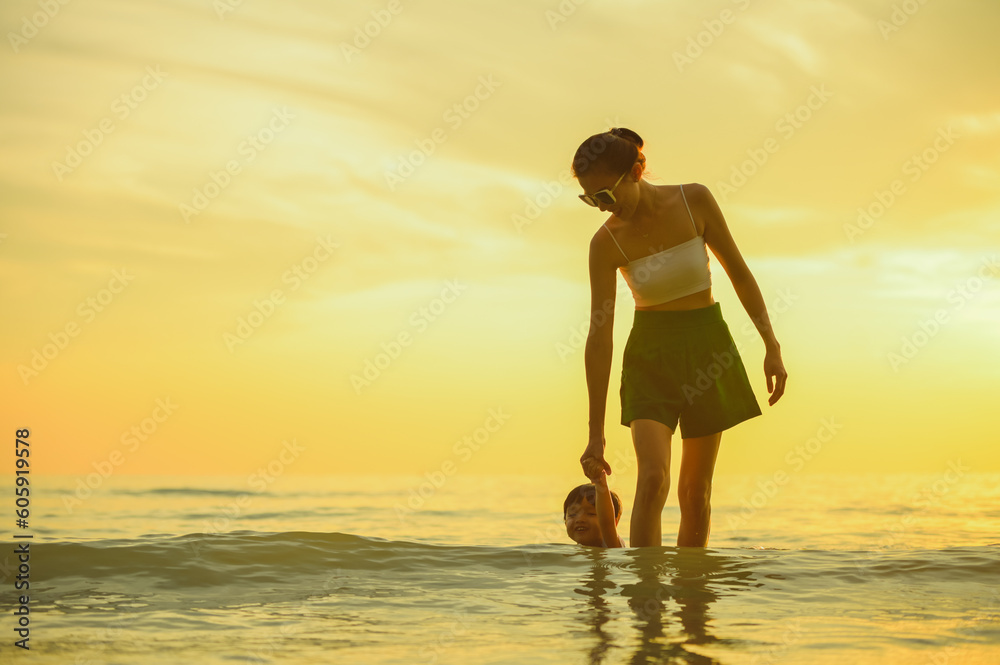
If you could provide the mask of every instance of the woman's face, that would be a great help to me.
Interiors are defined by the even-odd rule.
[[[622,172],[614,173],[601,167],[594,168],[578,177],[578,181],[583,189],[585,194],[592,195],[603,190],[612,190],[615,203],[607,203],[599,198],[597,207],[602,211],[609,211],[618,216],[632,210],[636,207],[638,192],[638,184],[634,177],[635,163],[632,167],[615,186]]]

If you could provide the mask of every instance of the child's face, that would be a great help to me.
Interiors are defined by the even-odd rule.
[[[567,510],[565,521],[567,532],[570,538],[581,545],[594,546],[603,546],[604,542],[602,538],[597,516],[595,505],[584,499],[573,504]]]

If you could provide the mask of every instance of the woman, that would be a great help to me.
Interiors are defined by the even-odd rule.
[[[783,395],[787,375],[759,287],[735,244],[718,205],[707,188],[700,184],[655,186],[642,178],[645,167],[641,138],[632,130],[617,128],[584,140],[573,159],[573,173],[585,192],[580,199],[611,215],[591,239],[589,260],[593,313],[584,356],[589,396],[589,442],[580,462],[587,477],[612,470],[605,458],[604,420],[612,355],[612,333],[617,269],[621,270],[637,301],[633,325],[624,353],[621,388],[622,424],[630,427],[637,458],[638,476],[630,533],[630,546],[661,546],[661,513],[668,494],[671,439],[679,423],[683,445],[678,487],[681,517],[677,546],[705,547],[709,538],[711,484],[722,431],[761,413],[744,367],[717,302],[712,297],[706,246],[712,249],[765,343],[764,369],[771,406]]]

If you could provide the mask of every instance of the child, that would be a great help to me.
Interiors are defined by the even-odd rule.
[[[588,476],[595,482],[578,486],[571,491],[564,502],[564,519],[569,537],[577,543],[590,546],[616,548],[624,547],[616,528],[622,512],[620,497],[608,488],[605,470],[595,468],[593,474]]]

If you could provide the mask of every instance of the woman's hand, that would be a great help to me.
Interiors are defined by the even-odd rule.
[[[611,474],[611,467],[604,457],[605,441],[603,435],[599,438],[591,437],[585,450],[580,459],[584,474],[593,481],[594,478],[599,476],[601,471],[609,475]]]
[[[774,405],[784,393],[787,375],[781,358],[780,349],[767,349],[764,360],[764,369],[768,391],[771,395],[768,401],[769,405]]]
[[[607,479],[607,475],[604,469],[595,461],[591,459],[589,461],[594,473],[588,476],[592,483],[598,488],[608,488]]]

